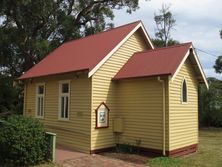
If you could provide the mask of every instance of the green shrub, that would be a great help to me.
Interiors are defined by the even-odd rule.
[[[209,122],[210,126],[218,127],[222,127],[222,111],[220,110],[216,110],[216,109],[212,111],[211,112],[209,116],[209,120],[211,120]]]
[[[2,158],[1,162],[8,164],[12,164],[17,166],[26,165],[31,165],[36,164],[44,160],[47,154],[47,146],[45,132],[42,124],[37,120],[31,118],[20,116],[10,116],[8,119],[1,124],[0,133],[0,157]]]

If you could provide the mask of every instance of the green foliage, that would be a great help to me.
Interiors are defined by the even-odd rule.
[[[211,111],[210,115],[209,113],[209,119],[208,117],[209,121],[210,126],[218,127],[222,127],[222,110],[214,109],[216,110]]]
[[[214,68],[217,74],[218,73],[222,73],[222,56],[220,56],[216,59],[215,63]]]
[[[22,111],[23,100],[21,96],[18,95],[21,94],[21,87],[18,85],[14,85],[13,87],[13,82],[11,78],[0,75],[0,118],[4,115],[5,117],[5,114],[17,113]]]
[[[157,48],[161,47],[165,47],[166,46],[164,41],[159,39],[152,39],[152,41],[155,47]],[[167,42],[167,46],[170,46],[179,44],[179,41],[178,41],[171,39]]]
[[[43,126],[39,121],[31,118],[20,116],[10,116],[7,120],[2,123],[0,130],[0,153],[1,161],[2,163],[11,164],[16,166],[25,165],[32,165],[40,162],[44,160],[45,160],[47,153],[47,147],[46,138]]]
[[[220,56],[216,59],[214,67],[216,73],[220,73],[221,75],[222,71],[222,56]],[[222,30],[218,31],[220,32],[220,36],[222,40]]]
[[[208,78],[209,88],[209,90],[206,89],[205,86],[201,86],[200,89],[199,105],[200,113],[199,112],[200,120],[200,125],[205,126],[211,126],[222,127],[222,81],[218,80],[214,78]]]
[[[176,21],[173,16],[170,10],[170,6],[163,4],[161,9],[160,9],[158,14],[154,14],[154,20],[156,24],[156,31],[155,35],[156,39],[153,39],[153,42],[156,47],[160,47],[172,45],[178,44],[179,42],[172,39],[171,36],[171,32],[175,26]]]
[[[182,161],[180,159],[165,157],[160,157],[152,159],[147,163],[152,167],[179,167]]]
[[[128,13],[130,13],[138,8],[138,0],[130,0],[132,1],[124,0],[86,0],[40,0],[36,1],[26,0],[2,0],[0,3],[0,48],[0,72],[11,76],[15,78],[19,76],[41,60],[45,55],[63,43],[70,40],[75,39],[104,30],[111,25],[107,20],[111,20],[114,18],[113,9],[120,9],[125,8]]]

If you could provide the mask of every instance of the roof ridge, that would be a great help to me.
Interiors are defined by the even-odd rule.
[[[112,28],[106,29],[108,30],[103,31],[93,34],[83,37],[82,37],[78,39],[73,39],[66,42],[62,44],[61,46],[64,44],[71,43],[72,42],[76,42],[87,38],[95,36],[101,34],[108,32],[112,30],[114,30],[128,26],[132,24],[139,23],[142,21],[140,20],[139,20],[126,24]]]
[[[142,51],[140,52],[135,52],[138,53],[142,53],[153,52],[166,49],[172,48],[179,47],[190,44],[192,45],[192,42],[187,42],[185,43],[179,44],[165,47],[156,48],[149,50]]]

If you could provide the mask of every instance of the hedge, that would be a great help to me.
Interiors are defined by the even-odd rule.
[[[0,155],[2,164],[12,164],[18,166],[22,166],[33,165],[41,162],[45,160],[46,160],[48,153],[48,146],[46,136],[43,125],[37,120],[32,118],[17,115],[15,116],[11,116],[1,123],[0,132]]]

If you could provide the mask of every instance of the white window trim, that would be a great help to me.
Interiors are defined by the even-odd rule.
[[[36,104],[35,109],[35,116],[36,118],[40,118],[43,119],[45,114],[45,83],[37,83],[36,86],[36,99],[35,106]],[[38,115],[38,97],[43,97],[43,115],[41,116]],[[40,86],[44,86],[44,91],[43,95],[39,95],[38,92],[38,87]]]
[[[181,85],[181,104],[188,104],[188,92],[187,79],[185,78],[183,78]],[[186,88],[187,94],[186,92],[187,100],[185,103],[183,100],[183,84],[184,80],[186,83]]]
[[[63,121],[69,121],[70,107],[70,95],[71,89],[70,82],[71,84],[70,80],[61,80],[63,81],[59,81],[59,91],[58,102],[59,100],[58,107],[58,120]],[[61,115],[61,110],[60,112],[61,106],[61,102],[60,98],[62,95],[61,91],[62,89],[62,84],[65,84],[63,83],[68,83],[69,85],[69,93],[64,93],[62,94],[68,95],[68,118],[62,118]]]

